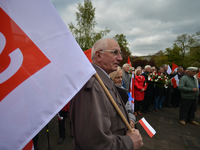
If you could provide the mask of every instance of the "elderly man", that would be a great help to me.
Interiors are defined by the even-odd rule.
[[[91,77],[91,78],[71,101],[70,104],[70,115],[72,134],[74,137],[74,149],[91,150],[116,150],[118,149],[131,150],[140,148],[143,144],[141,135],[137,129],[133,129],[134,132],[127,131],[127,128],[122,120],[114,108],[104,91],[95,77]],[[117,42],[113,39],[101,39],[96,42],[92,48],[92,55],[93,65],[95,69],[110,93],[113,98],[116,102],[119,108],[127,120],[129,121],[128,115],[124,105],[123,101],[116,88],[113,82],[108,75],[109,74],[114,71],[116,71],[120,61],[122,60],[120,47]]]
[[[178,87],[181,91],[181,95],[182,99],[180,109],[180,122],[182,125],[186,125],[186,121],[188,121],[193,124],[195,125],[199,125],[200,124],[195,121],[194,120],[196,108],[196,99],[199,93],[199,90],[197,86],[197,81],[194,77],[195,73],[196,73],[197,69],[196,67],[188,67],[187,70],[187,74],[184,76],[180,78],[179,86]]]
[[[125,63],[122,68],[123,70],[123,74],[122,78],[123,82],[125,85],[125,89],[129,92],[130,85],[131,79],[131,77],[128,72],[130,68],[130,65],[127,63]]]

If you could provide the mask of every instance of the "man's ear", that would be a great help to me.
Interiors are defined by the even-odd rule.
[[[96,51],[95,54],[96,59],[99,63],[100,62],[102,58],[101,54],[103,54],[99,51]]]

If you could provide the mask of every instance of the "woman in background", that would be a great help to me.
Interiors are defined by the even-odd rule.
[[[114,82],[116,86],[124,90],[124,94],[125,93],[129,92],[127,91],[126,90],[122,85],[122,79],[123,73],[121,67],[118,66],[117,71],[115,71],[110,74],[109,75]],[[128,96],[126,93],[127,97],[126,95],[127,98],[123,98],[122,96],[125,105],[126,107],[126,109],[128,113],[130,120],[130,124],[133,129],[135,126],[136,119],[135,116],[131,111],[131,106],[129,101],[128,100]]]

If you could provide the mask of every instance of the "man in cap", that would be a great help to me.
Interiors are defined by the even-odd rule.
[[[195,73],[196,73],[197,69],[196,67],[188,67],[187,70],[187,74],[181,78],[180,79],[180,80],[178,88],[181,90],[181,94],[182,98],[180,109],[180,123],[183,125],[187,124],[184,122],[188,121],[193,124],[195,125],[199,125],[200,124],[195,121],[194,121],[196,106],[196,99],[199,93],[199,90],[197,86],[197,81],[194,77]]]

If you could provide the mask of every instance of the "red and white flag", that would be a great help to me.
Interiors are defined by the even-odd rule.
[[[134,73],[132,73],[132,77],[131,80],[129,94],[130,92],[129,97],[129,102],[131,106],[131,110],[133,114],[134,112]]]
[[[151,138],[152,137],[156,134],[156,132],[152,127],[146,120],[144,117],[143,118],[139,120],[139,122],[148,134]]]
[[[21,150],[73,97],[91,77],[96,72],[90,63],[55,9],[50,0],[0,0],[0,7],[0,83],[0,150]]]
[[[172,71],[176,71],[178,68],[178,67],[174,62],[172,65]]]
[[[132,67],[129,56],[128,57],[128,61],[127,62],[130,66],[131,67]]]
[[[174,76],[171,80],[171,84],[172,84],[174,88],[178,87],[179,83],[178,75]]]

